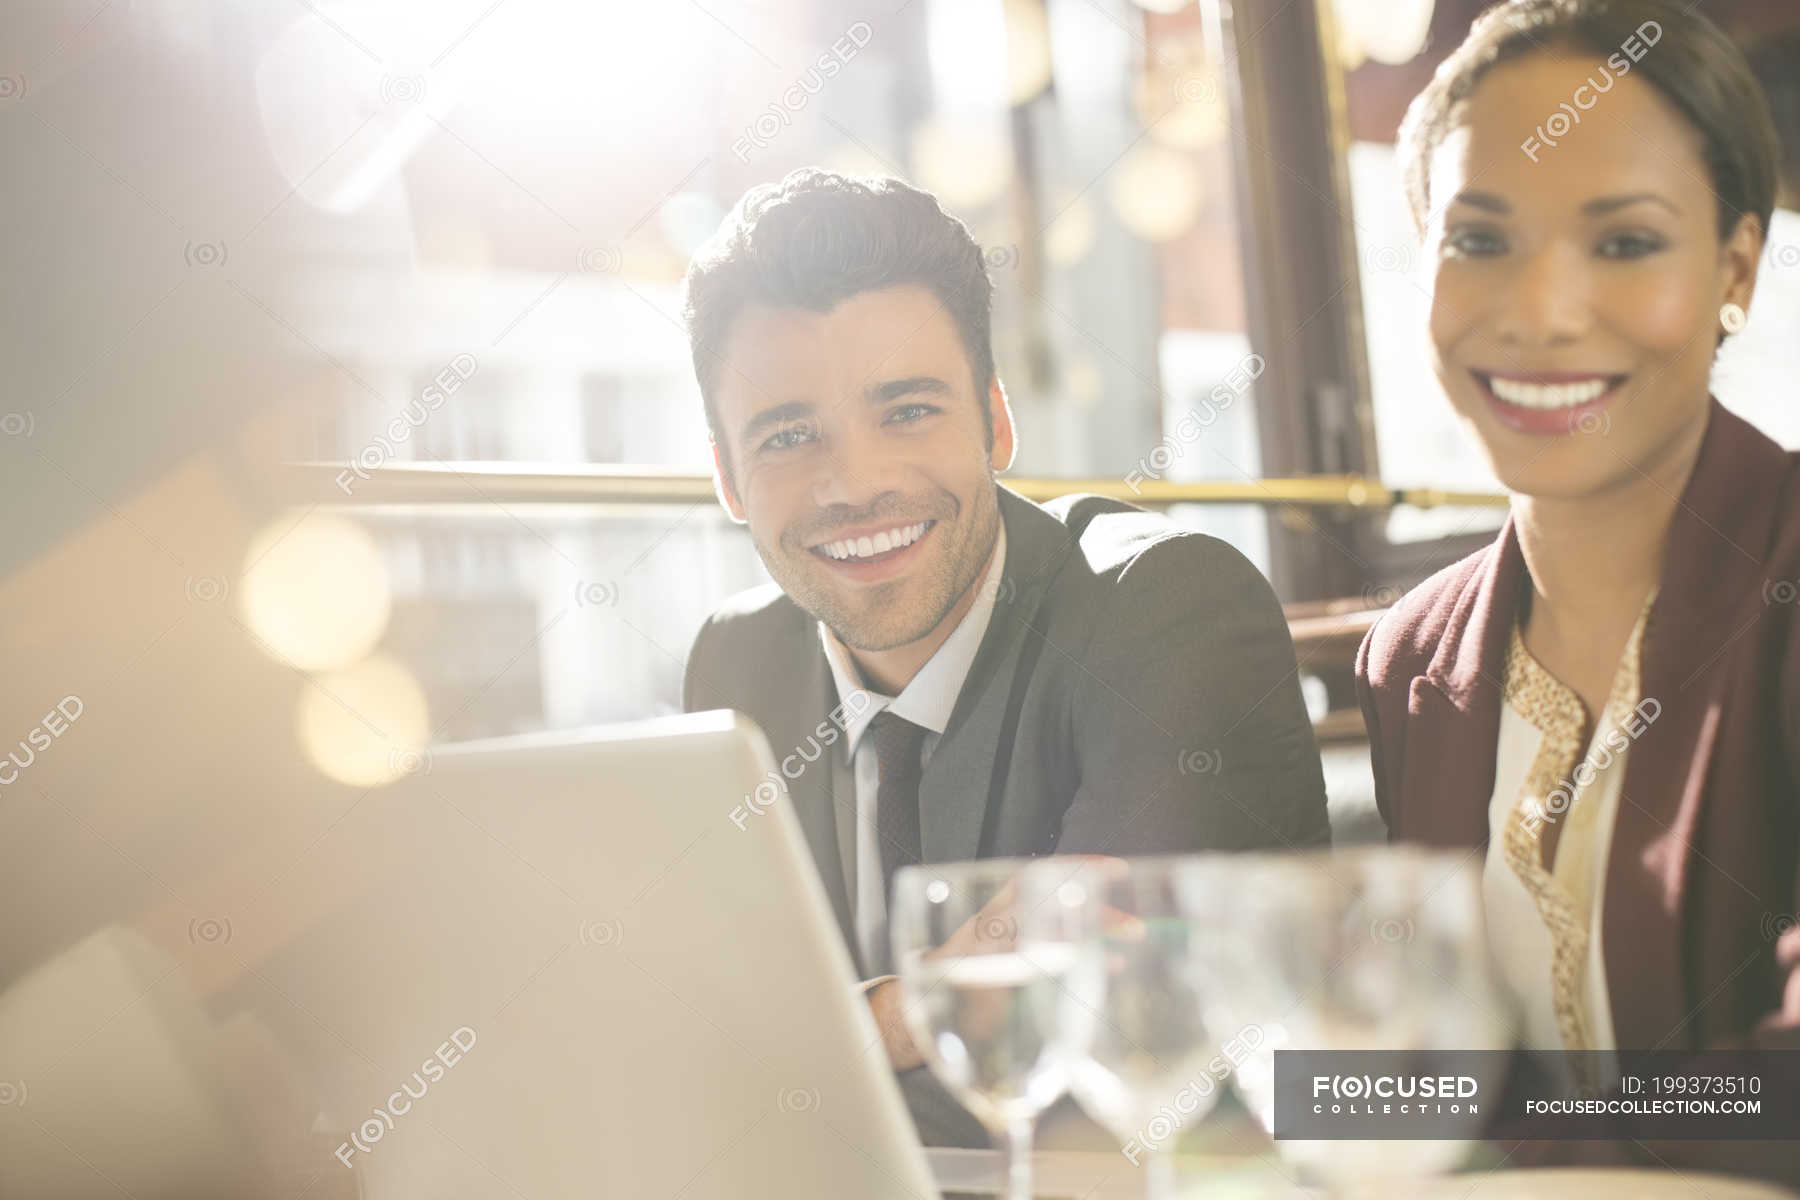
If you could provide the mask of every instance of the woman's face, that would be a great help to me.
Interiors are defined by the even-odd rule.
[[[1600,61],[1545,51],[1492,69],[1465,103],[1430,161],[1430,206],[1424,235],[1432,296],[1430,326],[1435,371],[1456,412],[1481,442],[1499,479],[1514,493],[1569,498],[1593,495],[1650,474],[1698,447],[1724,302],[1748,305],[1763,236],[1750,216],[1722,243],[1714,191],[1698,131],[1640,74],[1617,75],[1603,94],[1608,75]],[[1544,144],[1536,131],[1569,101],[1582,118],[1555,146]]]

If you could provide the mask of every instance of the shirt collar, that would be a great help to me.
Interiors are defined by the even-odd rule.
[[[817,627],[840,702],[845,702],[846,720],[844,725],[849,753],[854,754],[862,735],[876,714],[887,709],[935,734],[943,734],[992,616],[1004,571],[1006,536],[1003,522],[998,529],[993,559],[981,581],[973,603],[960,622],[898,696],[889,697],[864,687],[846,649],[821,621]],[[847,698],[859,691],[872,701],[851,715]]]

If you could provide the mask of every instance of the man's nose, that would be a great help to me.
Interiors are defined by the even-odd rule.
[[[879,438],[873,431],[845,429],[826,439],[826,452],[818,459],[818,470],[813,482],[813,503],[822,508],[837,505],[858,508],[865,506],[889,488],[889,478],[893,469],[890,455],[884,454]]]

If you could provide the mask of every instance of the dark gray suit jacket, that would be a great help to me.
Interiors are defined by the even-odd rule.
[[[1299,687],[1293,646],[1276,597],[1258,570],[1231,545],[1118,501],[1080,494],[1040,507],[1001,486],[998,497],[1008,540],[1004,572],[990,624],[920,784],[922,850],[925,862],[1058,853],[1152,854],[1214,849],[1295,848],[1325,845],[1330,837],[1319,755]],[[819,731],[839,702],[814,620],[771,584],[733,598],[702,627],[688,659],[684,701],[688,712],[730,707],[761,726],[777,759],[799,751],[820,761],[789,782],[789,794],[853,957],[860,962],[836,827],[855,820],[854,794],[833,795],[833,773],[820,753]],[[986,1137],[962,1114],[942,1112],[929,1082],[900,1077],[927,1141],[983,1145]],[[826,753],[845,753],[839,737]]]

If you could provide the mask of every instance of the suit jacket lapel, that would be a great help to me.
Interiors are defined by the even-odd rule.
[[[990,806],[996,803],[1004,772],[996,772],[1002,739],[1010,741],[1006,728],[1013,685],[1029,640],[1038,636],[1032,625],[1047,587],[1075,540],[1066,525],[1008,488],[999,487],[999,504],[1008,544],[1004,573],[990,622],[959,695],[946,730],[933,751],[920,783],[922,853],[926,862],[960,861],[977,858],[984,821]]]
[[[1652,726],[1634,743],[1628,757],[1605,882],[1606,972],[1619,1046],[1644,1048],[1683,1043],[1681,1027],[1703,997],[1685,995],[1667,982],[1684,978],[1681,908],[1693,867],[1693,844],[1706,795],[1706,778],[1721,718],[1748,720],[1761,714],[1722,714],[1720,695],[1730,645],[1769,609],[1763,593],[1765,556],[1787,457],[1780,447],[1714,401],[1699,455],[1670,527],[1662,574],[1642,653],[1640,692],[1662,706]]]

